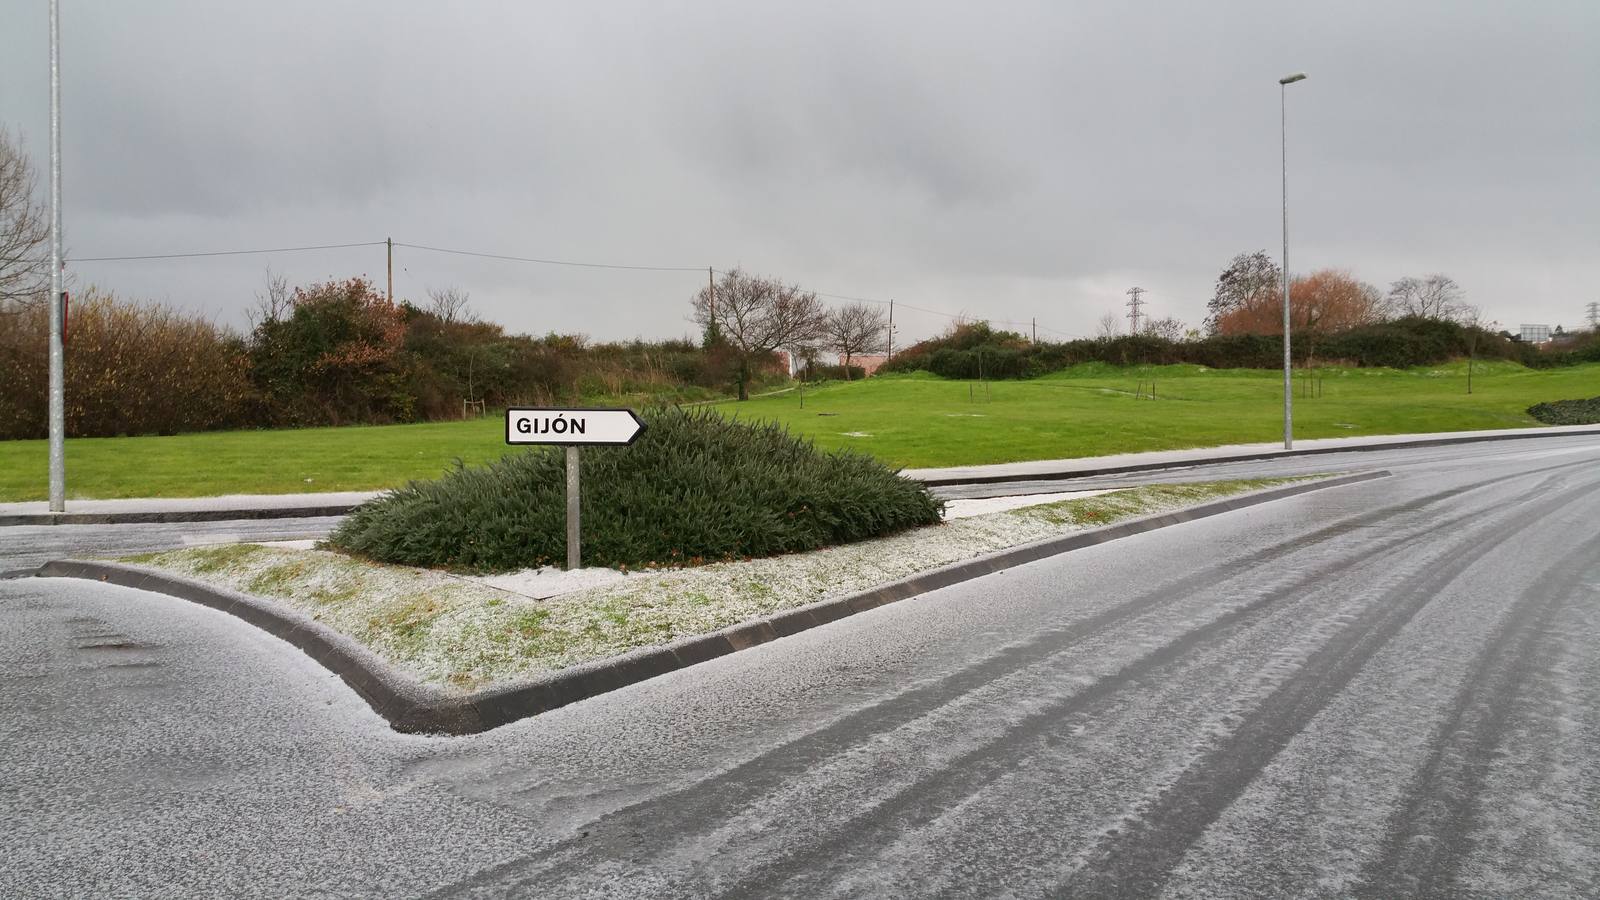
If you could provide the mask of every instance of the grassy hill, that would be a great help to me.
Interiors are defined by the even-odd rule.
[[[1028,381],[966,382],[921,375],[887,376],[718,405],[726,414],[780,422],[824,448],[854,447],[893,464],[914,467],[1005,462],[1277,440],[1281,435],[1281,373],[1264,370],[1211,370],[1196,366],[1120,368],[1091,363]],[[496,459],[505,453],[499,416],[484,419],[418,425],[204,433],[166,437],[72,439],[67,444],[69,496],[105,498],[375,489],[440,475],[456,457],[470,464]],[[1600,396],[1600,364],[1538,371],[1499,361],[1475,366],[1474,394],[1466,395],[1465,363],[1411,370],[1329,369],[1322,372],[1322,396],[1296,398],[1296,436],[1304,438],[1536,426],[1524,410],[1537,402]],[[46,493],[46,442],[0,441],[0,501],[42,499]],[[1146,399],[1153,380],[1156,400]]]
[[[1281,372],[1180,366],[1122,367],[1087,364],[1031,380],[980,383],[917,375],[891,376],[806,390],[803,409],[797,392],[722,406],[742,416],[777,420],[825,447],[852,446],[909,467],[992,463],[1278,440],[1282,436]],[[1511,363],[1476,363],[1473,395],[1466,394],[1466,363],[1403,371],[1388,369],[1328,369],[1320,372],[1320,397],[1302,396],[1306,383],[1296,380],[1295,434],[1304,438],[1538,426],[1525,408],[1545,398],[1573,398],[1600,395],[1600,365],[1536,371]]]

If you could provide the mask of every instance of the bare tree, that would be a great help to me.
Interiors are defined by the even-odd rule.
[[[261,324],[280,321],[292,308],[292,292],[286,278],[276,273],[268,266],[265,271],[264,280],[264,291],[256,293],[256,305],[246,313],[252,329]]]
[[[45,204],[37,199],[37,178],[18,138],[14,140],[8,130],[0,129],[0,309],[13,304],[29,304],[46,295],[49,289],[49,215]]]
[[[1460,304],[1455,312],[1455,320],[1467,330],[1469,349],[1466,386],[1466,391],[1469,395],[1473,393],[1473,380],[1477,347],[1481,336],[1491,333],[1491,329],[1498,329],[1499,323],[1485,320],[1481,308],[1472,304]]]
[[[1116,312],[1107,312],[1101,316],[1098,322],[1097,339],[1109,341],[1121,335],[1121,318]]]
[[[450,324],[470,322],[475,318],[470,310],[470,294],[455,287],[441,289],[429,289],[429,310],[446,324]]]
[[[748,385],[758,360],[781,348],[801,355],[825,339],[828,314],[814,293],[772,279],[757,277],[736,269],[723,275],[716,285],[714,300],[709,287],[700,289],[692,301],[694,320],[705,329],[715,331],[736,356],[736,375],[739,400],[748,400]]]
[[[829,348],[838,353],[845,372],[846,381],[850,379],[850,363],[853,356],[869,353],[878,353],[884,350],[887,324],[885,311],[880,308],[857,302],[840,307],[828,315],[826,325]]]
[[[1208,333],[1217,334],[1222,320],[1245,311],[1254,311],[1278,299],[1281,315],[1281,270],[1263,250],[1235,256],[1217,279],[1213,297],[1208,303],[1208,313],[1205,323]]]
[[[1397,317],[1411,316],[1444,320],[1459,321],[1465,306],[1462,288],[1450,276],[1435,273],[1424,278],[1405,277],[1393,282],[1388,295],[1389,311]]]

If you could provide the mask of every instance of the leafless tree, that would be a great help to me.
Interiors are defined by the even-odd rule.
[[[1388,296],[1389,312],[1396,317],[1412,316],[1454,321],[1460,321],[1465,306],[1462,288],[1450,276],[1435,273],[1424,278],[1404,277],[1392,283]]]
[[[716,285],[714,297],[709,287],[699,290],[692,301],[694,320],[727,344],[736,357],[736,374],[739,400],[748,399],[748,385],[758,360],[777,350],[784,349],[800,355],[826,339],[828,314],[814,293],[772,279],[757,277],[736,269],[723,275]]]
[[[1241,253],[1233,258],[1217,279],[1213,297],[1208,303],[1208,314],[1205,322],[1207,333],[1217,334],[1223,320],[1242,311],[1254,311],[1278,298],[1280,302],[1279,309],[1281,314],[1281,270],[1263,250],[1252,253]]]
[[[887,322],[884,310],[864,303],[856,302],[838,308],[828,315],[826,326],[829,349],[838,353],[845,372],[846,380],[850,378],[849,369],[852,357],[862,354],[884,352]]]
[[[470,294],[455,287],[440,289],[429,289],[429,310],[446,324],[464,323],[472,321],[475,317],[470,310]]]
[[[1473,379],[1477,347],[1479,346],[1480,337],[1492,335],[1493,331],[1499,328],[1499,322],[1486,320],[1480,307],[1463,303],[1456,308],[1453,318],[1467,330],[1469,349],[1466,386],[1466,391],[1469,395],[1473,393]]]
[[[283,275],[276,273],[268,266],[265,271],[263,291],[256,293],[256,305],[246,313],[252,329],[263,323],[280,321],[292,308],[292,292],[287,280]]]
[[[7,130],[0,128],[0,311],[8,306],[34,303],[48,293],[50,277],[49,266],[49,214],[45,204],[38,200],[36,175],[19,139],[14,139]]]
[[[1121,318],[1116,312],[1107,312],[1101,316],[1098,322],[1097,339],[1107,341],[1114,339],[1121,335]]]

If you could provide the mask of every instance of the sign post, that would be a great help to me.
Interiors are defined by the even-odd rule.
[[[512,445],[536,444],[565,446],[566,471],[566,568],[571,571],[580,567],[580,445],[604,445],[619,446],[631,444],[646,427],[633,410],[624,408],[537,408],[513,407],[506,410],[506,443]]]

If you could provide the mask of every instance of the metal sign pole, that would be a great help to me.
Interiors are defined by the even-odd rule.
[[[577,570],[580,566],[580,462],[578,446],[570,445],[565,448],[566,470],[566,538],[567,552],[566,569],[570,571]]]
[[[566,536],[566,570],[575,570],[581,567],[580,526],[581,502],[580,479],[580,445],[629,446],[645,429],[645,424],[633,410],[622,408],[553,408],[511,407],[506,410],[506,444],[511,445],[539,444],[563,446],[565,450]]]

